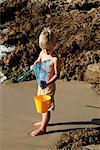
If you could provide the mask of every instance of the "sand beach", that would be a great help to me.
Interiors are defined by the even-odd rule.
[[[56,105],[56,109],[52,114],[50,122],[50,124],[47,129],[47,134],[39,136],[33,137],[29,136],[31,131],[36,129],[37,127],[32,124],[40,120],[40,114],[36,112],[35,103],[34,105],[33,98],[36,94],[37,85],[36,81],[21,82],[16,84],[12,84],[9,80],[5,82],[0,85],[0,149],[3,150],[49,150],[51,146],[57,139],[62,132],[72,129],[77,128],[92,127],[96,127],[100,126],[99,117],[100,119],[100,96],[95,93],[91,88],[91,84],[88,84],[84,82],[74,81],[67,82],[65,81],[59,80],[56,82],[57,86],[55,97]]]

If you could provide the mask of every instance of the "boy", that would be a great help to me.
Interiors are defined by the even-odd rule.
[[[45,83],[45,87],[43,84],[39,85],[38,84],[38,88],[37,95],[44,95],[44,91],[45,89],[45,94],[51,96],[52,102],[52,103],[49,109],[48,108],[48,112],[42,113],[42,121],[34,124],[35,125],[40,125],[40,128],[37,129],[31,133],[31,136],[36,136],[41,134],[45,134],[46,132],[46,128],[50,119],[50,111],[54,110],[54,97],[56,86],[55,87],[55,82],[57,78],[59,73],[58,70],[58,60],[56,56],[55,58],[54,51],[56,43],[55,35],[54,34],[49,28],[45,28],[41,33],[39,37],[39,45],[42,50],[40,53],[40,54],[38,58],[34,63],[34,64],[48,60],[52,61],[51,62],[49,69],[47,82]]]

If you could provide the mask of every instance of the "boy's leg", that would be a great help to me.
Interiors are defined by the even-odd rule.
[[[43,121],[41,121],[39,122],[32,124],[36,126],[41,126]],[[50,112],[48,112],[47,117],[49,119],[45,122],[47,122],[47,126],[50,119]],[[46,115],[45,117],[45,115],[47,114],[43,113],[42,114],[42,120],[45,120]]]
[[[49,111],[45,113],[42,113],[42,120],[41,125],[39,129],[37,129],[31,133],[31,136],[35,136],[46,133],[46,128],[50,119],[50,111]]]
[[[50,111],[49,111],[45,113],[42,113],[42,117],[41,128],[45,128],[47,126],[50,119]]]
[[[38,122],[37,122],[32,125],[39,126],[40,126],[42,122],[42,121]]]

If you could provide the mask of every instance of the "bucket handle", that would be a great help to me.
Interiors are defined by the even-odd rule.
[[[46,87],[44,90],[43,100],[44,99],[43,101],[45,101],[46,91]]]

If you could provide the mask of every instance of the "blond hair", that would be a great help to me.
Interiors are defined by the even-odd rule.
[[[46,28],[44,28],[44,29],[41,33],[39,37],[39,45],[41,49],[52,49],[53,46],[54,48],[56,43],[55,34],[50,30],[52,29]]]

